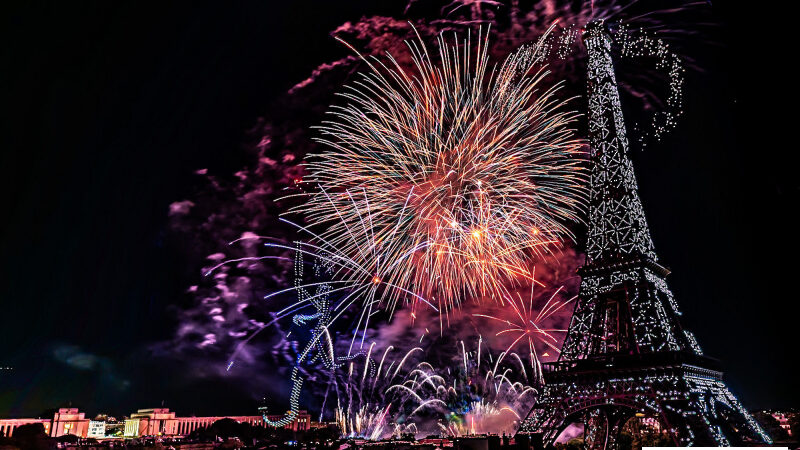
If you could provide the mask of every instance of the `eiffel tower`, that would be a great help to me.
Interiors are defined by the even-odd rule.
[[[659,264],[646,222],[631,161],[628,156],[628,145],[611,55],[612,39],[604,23],[595,21],[584,30],[583,39],[589,56],[588,73],[589,127],[591,151],[590,199],[585,264],[581,269],[580,292],[559,359],[545,366],[545,383],[538,401],[521,425],[517,438],[523,442],[528,438],[535,447],[550,446],[570,423],[584,423],[585,449],[617,449],[620,432],[628,419],[648,417],[679,446],[701,445],[718,446],[771,442],[769,438],[722,381],[722,373],[716,360],[704,356],[693,335],[680,326],[680,312],[665,279],[669,271]]]

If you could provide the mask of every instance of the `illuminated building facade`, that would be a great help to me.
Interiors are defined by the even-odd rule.
[[[86,437],[88,433],[90,419],[85,419],[85,415],[76,408],[61,408],[54,415],[53,419],[32,418],[10,419],[0,419],[0,433],[4,436],[13,436],[13,432],[18,426],[35,423],[41,423],[47,436],[57,437],[69,434],[81,437]]]
[[[194,417],[178,417],[167,408],[157,408],[153,409],[140,409],[125,421],[124,437],[156,436],[185,436],[198,429],[207,427],[222,419],[230,419],[253,426],[270,427],[261,415],[253,416],[216,416]],[[295,419],[284,427],[293,431],[305,431],[311,429],[311,416],[306,410],[300,410]],[[284,417],[281,415],[267,416],[270,420]]]
[[[20,419],[0,419],[0,436],[4,436],[8,437],[12,436],[15,429],[22,425],[37,423],[42,423],[46,434],[50,435],[50,427],[53,419],[29,418],[22,418]]]
[[[789,420],[789,416],[785,413],[776,411],[777,412],[771,412],[769,413],[778,423],[780,427],[786,431],[789,436],[792,436],[792,432],[791,425]]]
[[[104,438],[106,435],[106,422],[102,421],[90,420],[87,435],[88,438]]]
[[[147,436],[185,436],[198,429],[206,427],[221,419],[230,419],[253,426],[270,427],[262,415],[240,416],[177,417],[175,413],[166,408],[152,408],[139,410],[124,421],[124,430],[121,437],[132,438]],[[85,418],[85,414],[76,408],[60,408],[52,419],[34,418],[0,419],[0,436],[13,436],[13,432],[18,426],[35,423],[41,423],[47,436],[57,437],[69,434],[81,437],[88,437],[96,439],[114,437],[118,423],[110,423],[104,420],[92,420]],[[305,431],[312,428],[311,416],[306,410],[300,410],[295,419],[282,428],[294,431]],[[266,419],[277,420],[283,415],[268,415]],[[114,433],[108,433],[112,429]]]
[[[83,437],[87,436],[90,419],[85,418],[85,413],[81,412],[76,408],[61,408],[54,416],[51,428],[50,436],[61,436],[69,434]]]

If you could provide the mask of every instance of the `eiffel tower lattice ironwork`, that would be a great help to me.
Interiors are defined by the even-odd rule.
[[[558,361],[545,365],[545,383],[537,403],[521,425],[518,438],[530,437],[538,445],[551,445],[564,428],[572,423],[584,423],[585,447],[593,449],[617,449],[619,432],[631,417],[648,417],[679,446],[698,445],[725,446],[751,442],[770,442],[769,438],[722,381],[722,374],[716,361],[704,356],[692,334],[682,329],[679,320],[680,312],[665,279],[669,271],[659,264],[646,222],[631,161],[611,54],[612,38],[603,22],[595,22],[585,29],[583,39],[589,55],[588,73],[589,127],[591,154],[590,196],[585,265],[580,272],[582,278],[579,296]]]

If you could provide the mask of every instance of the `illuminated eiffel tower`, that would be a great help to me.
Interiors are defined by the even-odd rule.
[[[680,312],[665,279],[669,271],[659,264],[646,222],[631,161],[628,156],[628,145],[611,55],[612,39],[604,23],[598,22],[589,25],[582,36],[589,55],[588,73],[589,125],[591,152],[590,200],[585,264],[580,271],[582,278],[580,292],[558,362],[545,364],[545,384],[537,403],[521,425],[517,440],[530,439],[535,447],[552,445],[557,436],[571,423],[584,423],[585,449],[615,449],[621,429],[631,417],[649,417],[680,446],[697,445],[725,446],[757,442],[770,442],[769,438],[725,385],[717,361],[704,356],[692,334],[682,329],[679,320]]]

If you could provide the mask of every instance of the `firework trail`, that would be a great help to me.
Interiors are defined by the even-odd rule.
[[[499,361],[506,355],[519,343],[527,343],[530,361],[532,365],[533,375],[538,383],[543,383],[540,355],[534,342],[541,342],[547,350],[541,356],[546,357],[550,356],[548,352],[560,353],[561,339],[557,338],[553,333],[566,333],[567,329],[553,328],[546,324],[549,320],[578,297],[574,296],[566,300],[562,300],[557,297],[563,291],[564,285],[557,288],[549,297],[543,306],[539,308],[534,307],[534,293],[536,286],[546,287],[536,279],[535,276],[530,288],[530,294],[526,300],[520,292],[505,296],[502,306],[506,312],[510,311],[514,313],[510,318],[476,312],[473,316],[485,318],[505,326],[494,336],[509,335],[513,336],[513,341],[500,356]]]
[[[330,120],[322,125],[320,141],[330,149],[308,157],[306,180],[319,188],[308,194],[306,202],[290,210],[303,215],[322,242],[337,249],[363,270],[355,275],[402,288],[391,293],[413,292],[435,304],[441,312],[457,307],[461,298],[499,297],[509,284],[530,278],[533,258],[554,251],[573,237],[568,224],[578,222],[585,196],[586,173],[582,164],[582,141],[576,138],[572,126],[577,116],[557,96],[559,85],[542,86],[546,70],[543,61],[544,40],[515,52],[494,69],[489,64],[488,39],[478,36],[475,54],[469,36],[461,45],[438,38],[440,64],[435,62],[423,42],[408,43],[416,70],[406,70],[389,55],[387,63],[377,59],[366,60],[372,70],[341,95],[350,103],[334,108]],[[385,307],[392,311],[404,297],[390,294]]]
[[[486,349],[482,339],[478,337],[477,348],[469,351],[463,341],[459,343],[452,360],[441,367],[421,359],[427,351],[419,346],[393,359],[391,346],[384,350],[380,358],[366,358],[363,364],[351,363],[345,379],[335,380],[344,389],[334,416],[344,436],[377,439],[393,434],[431,432],[454,436],[487,432],[513,432],[513,422],[531,406],[537,394],[535,386],[529,385],[528,375],[523,358],[514,353],[505,366]]]

